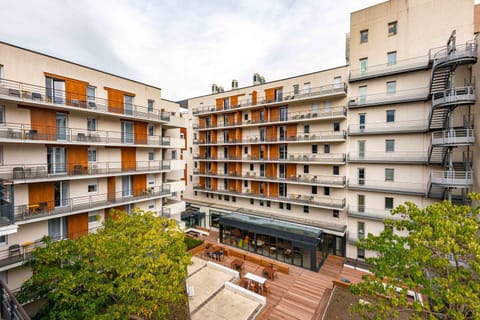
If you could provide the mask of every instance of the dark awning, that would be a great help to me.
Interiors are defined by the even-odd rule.
[[[306,243],[313,245],[317,245],[323,233],[322,229],[310,226],[286,222],[273,219],[241,214],[236,213],[232,213],[220,217],[220,225],[234,227],[251,232],[263,234],[275,237],[279,237],[284,239]]]

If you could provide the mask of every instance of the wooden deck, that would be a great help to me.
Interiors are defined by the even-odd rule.
[[[277,272],[277,279],[267,281],[269,287],[267,295],[267,303],[266,307],[256,319],[263,320],[271,319],[276,320],[312,320],[321,318],[326,305],[326,294],[330,294],[332,286],[332,280],[339,280],[342,278],[348,278],[351,282],[355,282],[359,281],[364,273],[357,270],[343,267],[344,259],[330,254],[319,272],[312,271],[291,265],[289,265],[289,274]],[[263,270],[262,266],[251,261],[245,260],[242,274],[249,272],[261,276]],[[206,237],[198,237],[208,242],[223,247],[227,249],[231,247],[217,243],[217,233],[211,231],[210,236]],[[223,261],[216,262],[230,268],[231,262],[239,258],[230,256],[226,256]],[[200,251],[196,255],[206,260],[211,260]],[[249,251],[248,256],[257,256]],[[258,255],[259,260],[267,258]]]

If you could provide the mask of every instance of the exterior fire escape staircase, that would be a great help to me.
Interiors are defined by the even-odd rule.
[[[431,132],[431,142],[428,154],[428,164],[442,166],[442,170],[432,171],[430,175],[427,191],[430,198],[445,199],[464,202],[466,194],[473,184],[471,166],[472,158],[469,148],[474,142],[474,138],[470,108],[476,102],[475,88],[471,79],[465,80],[464,87],[457,87],[455,83],[455,72],[459,66],[474,64],[477,60],[477,45],[475,41],[470,41],[463,45],[456,46],[456,34],[454,30],[445,48],[435,53],[433,60],[430,88],[432,107],[429,117],[429,128]],[[463,118],[463,125],[459,126],[454,120],[454,110],[460,107],[466,108]],[[465,151],[461,154],[457,151],[460,146]]]

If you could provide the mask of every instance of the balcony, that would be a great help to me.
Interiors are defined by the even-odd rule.
[[[183,211],[185,211],[185,202],[183,201],[178,201],[170,199],[168,199],[163,205],[161,215],[165,217],[172,218],[173,218],[178,221],[182,220],[181,219],[180,216]]]
[[[257,101],[252,101],[248,99],[243,100],[239,100],[238,105],[232,106],[215,106],[217,105],[199,107],[192,110],[193,115],[207,114],[235,110],[243,110],[262,105],[271,105],[284,104],[288,102],[301,101],[323,98],[345,97],[347,92],[347,87],[346,83],[340,83],[338,84],[333,84],[297,91],[299,92],[286,92],[279,95],[272,99],[268,99],[264,96],[257,97]]]
[[[348,153],[348,161],[351,162],[365,163],[369,162],[374,163],[426,163],[427,160],[427,156],[426,152],[397,151],[393,152],[373,151],[365,151],[364,153],[360,153],[357,151]]]
[[[350,109],[351,108],[355,108],[393,104],[412,102],[421,101],[425,101],[429,99],[429,92],[428,88],[415,88],[417,89],[401,90],[390,93],[386,92],[382,93],[362,95],[361,96],[351,97],[348,105]]]
[[[464,44],[453,47],[451,46],[446,46],[440,50],[436,51],[433,55],[433,68],[447,67],[451,65],[466,64],[471,64],[476,63],[477,59],[477,47],[476,40],[470,40]]]
[[[395,181],[375,180],[365,179],[351,178],[348,182],[348,187],[353,190],[360,190],[380,192],[400,194],[416,195],[425,196],[426,194],[426,184],[422,183],[407,182]]]
[[[49,219],[53,217],[71,215],[88,211],[98,210],[108,208],[115,206],[149,200],[164,196],[168,196],[171,193],[168,185],[146,188],[131,190],[124,190],[119,192],[99,194],[88,196],[77,197],[64,199],[60,202],[44,202],[19,205],[14,206],[15,223],[20,224],[28,223],[30,221],[37,221]]]
[[[334,209],[343,210],[345,207],[345,198],[320,197],[307,195],[294,194],[290,194],[286,196],[272,196],[254,193],[249,190],[243,192],[232,189],[215,188],[217,189],[209,188],[198,184],[193,186],[195,191],[205,192],[226,195],[230,195],[242,198],[250,199],[267,200],[275,202],[285,202],[298,205],[323,208],[328,209]]]
[[[410,133],[427,132],[428,126],[425,120],[412,120],[410,121],[402,121],[388,122],[376,123],[354,124],[350,125],[348,129],[348,135],[372,135],[379,134],[402,133]]]
[[[350,230],[347,234],[347,241],[351,244],[355,244],[360,240],[365,238],[365,233],[358,233],[350,232]]]
[[[462,171],[448,170],[446,171],[432,171],[430,177],[430,183],[433,185],[438,185],[446,187],[457,188],[465,188],[473,186],[473,171]]]
[[[129,104],[124,106],[124,101],[110,101],[107,99],[92,97],[88,97],[85,95],[57,90],[55,92],[56,97],[62,97],[59,99],[54,99],[46,94],[48,90],[44,87],[6,79],[0,79],[2,85],[0,88],[0,99],[30,105],[39,105],[62,110],[76,110],[87,111],[93,113],[105,114],[122,118],[131,118],[132,120],[141,119],[151,121],[157,121],[175,127],[185,127],[185,122],[183,118],[176,117],[167,112],[156,109],[150,109],[144,106]]]
[[[165,183],[164,182],[164,186],[167,186],[173,194],[173,192],[176,192],[178,193],[185,190],[185,181],[181,180],[178,181],[170,180]]]
[[[37,182],[41,180],[64,180],[89,177],[93,176],[97,177],[136,173],[149,173],[170,171],[170,161],[164,160],[162,161],[138,161],[130,163],[114,162],[91,162],[84,166],[76,163],[68,163],[58,167],[54,171],[50,165],[44,163],[34,164],[21,164],[0,166],[0,179],[12,180],[16,183],[29,182]]]
[[[11,123],[4,123],[0,128],[0,141],[20,143],[38,143],[42,144],[54,142],[60,144],[98,145],[121,146],[145,146],[154,147],[156,146],[163,147],[171,145],[170,137],[150,136],[143,135],[118,131],[104,131],[102,130],[90,131],[86,129],[47,127],[48,126],[37,126],[33,127],[25,124]]]
[[[195,160],[215,161],[228,162],[254,162],[277,163],[299,163],[322,164],[341,164],[345,163],[345,153],[333,153],[311,154],[312,153],[304,154],[293,154],[293,153],[283,157],[262,157],[254,155],[249,155],[245,157],[227,156],[219,156],[213,157],[205,155],[200,155],[196,154],[193,158]]]
[[[372,66],[368,66],[367,68],[355,69],[350,71],[350,75],[349,82],[353,82],[357,81],[370,79],[378,77],[393,75],[401,73],[428,69],[429,65],[429,55],[408,59],[400,60],[393,63],[389,63]]]
[[[433,93],[432,96],[432,108],[446,107],[449,106],[454,107],[460,105],[470,105],[475,104],[476,100],[476,95],[474,86],[465,86],[463,87],[453,88]]]
[[[472,145],[474,142],[474,133],[473,129],[452,129],[448,130],[433,132],[432,135],[431,144],[435,146],[449,146]]]
[[[395,217],[391,215],[390,209],[365,208],[364,206],[358,206],[354,207],[349,207],[347,211],[347,216],[355,218],[372,220],[377,221],[381,221],[387,218],[393,218]]]
[[[1,299],[0,304],[0,316],[2,319],[21,320],[29,320],[31,319],[23,307],[17,300],[14,294],[10,290],[3,280],[0,280],[0,289],[1,287],[0,295]]]
[[[296,112],[290,112],[284,117],[279,116],[269,119],[256,119],[244,120],[240,122],[235,122],[229,123],[219,122],[215,125],[205,125],[201,126],[198,124],[193,124],[193,129],[200,130],[223,129],[226,127],[250,127],[263,126],[269,124],[299,123],[304,122],[308,122],[337,119],[344,119],[346,116],[346,108],[342,106],[338,106],[340,107],[326,108],[322,110],[315,110]]]
[[[203,172],[198,169],[194,169],[194,175],[221,178],[230,178],[242,180],[254,180],[272,182],[285,183],[303,185],[316,185],[321,186],[344,187],[346,178],[343,176],[337,176],[315,175],[311,175],[305,174],[296,176],[291,174],[289,177],[263,176],[256,172],[252,171],[248,171],[244,174],[238,174],[235,172],[224,173],[220,172]]]

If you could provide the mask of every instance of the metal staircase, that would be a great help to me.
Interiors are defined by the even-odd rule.
[[[455,73],[458,67],[477,63],[477,45],[475,41],[470,41],[463,45],[456,46],[456,32],[453,31],[445,47],[434,54],[431,76],[430,89],[432,107],[429,117],[429,128],[431,132],[431,142],[428,153],[428,164],[442,166],[442,169],[431,172],[426,195],[431,198],[442,199],[447,199],[457,202],[463,202],[466,194],[473,184],[471,166],[470,147],[474,142],[473,131],[471,127],[470,108],[476,101],[475,88],[470,79],[465,79],[464,87],[457,87],[455,83]],[[467,107],[468,114],[463,127],[455,127],[454,114],[455,109],[461,107]],[[463,156],[462,161],[458,161],[457,151],[461,147],[467,151]]]

